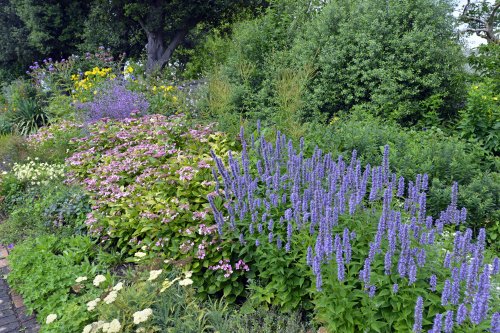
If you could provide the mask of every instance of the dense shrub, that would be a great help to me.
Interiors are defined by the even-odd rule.
[[[70,143],[71,139],[82,137],[84,133],[83,125],[73,121],[61,120],[53,123],[49,126],[44,127],[37,131],[37,133],[31,135],[26,138],[26,149],[31,157],[37,159],[42,162],[51,163],[64,163],[65,159],[71,155],[75,147]]]
[[[486,79],[481,82],[472,85],[469,91],[467,99],[467,107],[460,112],[460,118],[458,124],[458,128],[462,137],[479,141],[486,149],[494,153],[498,156],[500,152],[500,90],[496,89],[498,84],[491,79]]]
[[[43,102],[37,94],[33,86],[26,80],[19,79],[14,81],[9,85],[3,88],[3,93],[6,101],[5,110],[2,114],[3,132],[6,133],[10,131],[14,131],[22,135],[27,135],[34,132],[40,127],[44,126],[48,121],[48,117],[43,107]]]
[[[76,153],[66,161],[71,171],[70,179],[77,182],[84,182],[93,202],[93,211],[86,220],[91,232],[103,238],[106,243],[129,249],[132,255],[145,245],[148,250],[163,251],[175,258],[179,256],[182,246],[192,241],[201,242],[201,237],[197,239],[194,232],[200,228],[208,238],[213,231],[204,228],[211,225],[206,195],[214,190],[211,178],[209,149],[222,153],[235,146],[223,134],[214,132],[207,127],[196,126],[192,128],[187,127],[182,116],[168,117],[153,115],[134,119],[126,119],[122,121],[102,121],[89,126],[89,136],[75,141]]]
[[[362,107],[367,112],[395,120],[404,125],[435,123],[455,117],[463,99],[465,85],[463,79],[465,58],[455,37],[451,6],[447,3],[429,0],[409,1],[370,1],[318,2],[273,0],[263,16],[236,25],[226,59],[221,67],[214,70],[213,80],[224,82],[226,89],[218,89],[218,84],[210,85],[205,106],[209,112],[220,114],[219,105],[212,102],[225,99],[224,108],[245,117],[258,118],[281,127],[283,131],[295,127],[283,125],[283,116],[290,117],[289,122],[300,124],[302,118],[316,118],[319,112],[328,117]]]
[[[25,143],[25,138],[21,136],[13,134],[9,134],[7,135],[0,135],[0,170],[4,171],[9,170],[14,163],[24,161],[28,156],[28,150]]]
[[[68,94],[72,92],[74,78],[78,77],[85,72],[96,68],[109,68],[115,71],[120,71],[121,58],[115,60],[109,50],[101,47],[93,53],[88,52],[82,55],[75,55],[71,56],[67,59],[63,59],[55,60],[51,58],[45,59],[41,62],[34,62],[30,67],[27,73],[30,77],[34,86],[38,93],[47,96],[55,96],[59,94]]]
[[[86,229],[84,223],[87,214],[90,210],[88,198],[79,187],[69,187],[61,183],[53,183],[45,185],[36,185],[25,188],[8,179],[3,179],[0,185],[2,189],[1,193],[4,197],[0,209],[8,214],[7,218],[0,225],[0,243],[6,244],[17,243],[22,240],[48,234],[70,235],[77,234],[86,234]]]

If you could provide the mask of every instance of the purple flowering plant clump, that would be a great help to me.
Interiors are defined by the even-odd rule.
[[[112,80],[114,81],[109,81],[98,89],[93,101],[78,104],[77,108],[84,111],[83,118],[88,123],[92,123],[104,118],[119,119],[123,119],[131,117],[133,115],[145,115],[150,105],[142,93],[128,90],[124,82],[120,82],[119,80]]]
[[[460,227],[467,218],[467,211],[457,206],[458,184],[453,184],[449,206],[437,216],[427,216],[427,194],[429,179],[427,175],[419,175],[413,180],[399,179],[389,166],[389,145],[385,149],[381,166],[362,166],[354,150],[350,162],[315,149],[311,156],[306,156],[303,139],[298,150],[278,131],[275,142],[267,142],[259,131],[247,143],[241,131],[242,151],[228,155],[227,161],[214,153],[216,189],[222,195],[209,197],[218,231],[259,278],[259,283],[250,286],[257,301],[290,309],[314,309],[316,320],[333,332],[433,332],[495,331],[500,296],[492,289],[492,281],[498,281],[498,257],[489,265],[485,251],[486,233],[483,228],[476,232]]]

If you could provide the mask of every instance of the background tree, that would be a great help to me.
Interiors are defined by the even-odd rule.
[[[26,39],[26,35],[30,32],[21,19],[16,13],[15,9],[12,5],[9,0],[0,0],[0,81],[7,81],[12,79],[21,74],[27,67],[37,53],[34,48],[30,45]]]
[[[174,51],[183,41],[187,35],[198,23],[203,22],[207,25],[213,26],[224,20],[230,19],[240,9],[246,7],[256,7],[263,1],[257,0],[215,0],[211,1],[201,0],[177,0],[169,1],[159,0],[137,1],[123,1],[117,0],[113,2],[115,8],[124,11],[125,15],[134,21],[140,24],[147,37],[146,51],[147,55],[147,70],[150,71],[163,68],[172,55]]]
[[[492,0],[485,0],[475,1],[467,0],[467,2],[464,6],[461,16],[461,20],[468,25],[467,32],[474,33],[478,36],[485,39],[489,43],[500,43],[499,35],[500,21],[500,1],[498,0],[490,1]]]
[[[71,0],[60,1],[56,0],[41,1],[33,0],[9,0],[16,14],[21,20],[26,28],[28,44],[38,52],[46,57],[60,57],[69,55],[77,51],[77,46],[82,40],[82,36],[81,31],[90,10],[90,2],[85,1]]]

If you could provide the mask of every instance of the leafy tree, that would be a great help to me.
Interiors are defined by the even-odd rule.
[[[22,71],[32,60],[36,52],[28,43],[25,37],[28,33],[28,29],[16,13],[14,8],[9,0],[0,0],[0,81],[9,81],[19,75]]]
[[[31,0],[9,0],[16,14],[21,20],[26,28],[28,44],[38,52],[48,57],[59,57],[69,55],[77,50],[77,46],[81,41],[81,30],[90,9],[90,3],[86,1],[68,0],[64,1],[52,0],[43,1]]]
[[[463,105],[465,60],[455,28],[456,20],[452,17],[453,7],[449,0],[340,0],[327,2],[317,1],[312,7],[308,1],[273,0],[264,16],[236,26],[231,48],[218,80],[231,85],[220,91],[228,91],[231,95],[225,109],[233,110],[278,124],[283,123],[279,114],[298,114],[301,119],[318,119],[318,114],[332,118],[341,113],[350,113],[356,108],[391,119],[408,126],[418,124],[422,127],[439,125],[456,117],[458,109]],[[216,99],[215,91],[209,91],[209,98]],[[296,119],[290,123],[302,122]],[[294,6],[287,5],[294,2]]]
[[[489,43],[500,43],[499,31],[500,27],[500,1],[496,0],[494,2],[487,0],[481,0],[475,1],[468,0],[464,6],[463,11],[460,17],[462,21],[468,25],[467,32],[474,33],[478,36],[485,39]]]
[[[123,8],[114,6],[112,2],[107,0],[92,0],[90,11],[83,27],[82,35],[83,41],[79,46],[80,50],[84,52],[91,50],[95,50],[100,46],[110,47],[113,52],[121,53],[125,52],[128,56],[139,57],[144,47],[145,34],[138,23],[133,21],[126,17]]]
[[[311,99],[321,111],[331,114],[348,111],[359,107],[407,125],[423,122],[423,126],[436,125],[441,121],[455,116],[463,95],[462,77],[465,60],[454,30],[453,8],[448,1],[424,0],[363,0],[359,1],[335,1],[326,6],[297,42],[295,47],[303,62],[316,64],[316,74],[310,85]]]
[[[234,14],[243,7],[256,7],[263,1],[257,0],[216,0],[212,1],[198,0],[177,0],[169,1],[161,0],[133,1],[115,0],[111,3],[119,10],[123,10],[126,16],[139,24],[145,33],[147,38],[146,50],[147,52],[147,71],[151,71],[162,68],[168,62],[176,48],[181,44],[188,34],[198,23],[203,22],[207,25],[213,26],[225,20],[231,19]]]

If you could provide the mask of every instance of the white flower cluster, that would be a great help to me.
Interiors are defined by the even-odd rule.
[[[149,318],[153,313],[152,309],[151,308],[147,308],[141,311],[138,311],[133,314],[133,321],[136,325],[141,323],[147,321]]]
[[[21,164],[16,163],[13,165],[12,172],[16,179],[22,182],[28,183],[32,185],[46,185],[55,180],[62,179],[65,174],[64,170],[65,168],[64,164],[56,164],[40,163],[35,160],[32,160],[27,163]]]
[[[84,327],[83,332],[81,333],[93,333],[98,332],[102,329],[102,332],[111,333],[119,333],[122,327],[121,324],[118,320],[119,319],[115,319],[108,323],[103,321],[101,321],[95,322]]]

